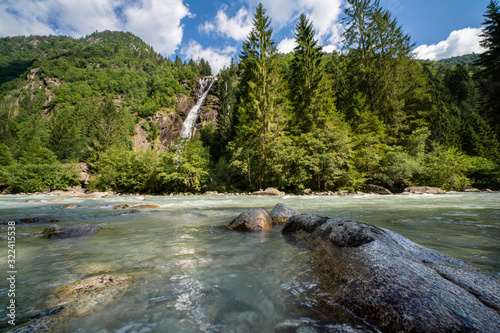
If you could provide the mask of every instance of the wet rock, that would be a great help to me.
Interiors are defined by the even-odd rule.
[[[317,330],[310,326],[306,326],[302,327],[297,330],[296,329],[296,333],[317,333]],[[343,330],[341,331],[338,332],[348,332],[350,331],[346,331]],[[354,329],[353,331],[350,332],[354,332]]]
[[[254,231],[271,230],[271,219],[267,212],[260,208],[254,207],[242,213],[236,218],[227,225],[227,227],[233,230],[242,231]]]
[[[285,192],[279,191],[278,189],[274,188],[267,188],[264,190],[260,190],[252,193],[252,195],[274,195],[276,196],[281,195],[285,195]]]
[[[130,206],[127,204],[118,204],[120,205],[116,205],[112,208],[115,210],[121,210],[128,209]]]
[[[282,333],[295,332],[301,327],[305,324],[299,320],[289,319],[288,319],[281,322],[280,322],[274,326],[274,331],[278,333]]]
[[[104,229],[100,226],[88,224],[83,224],[81,225],[69,226],[65,227],[53,226],[46,228],[43,232],[43,234],[46,234],[48,238],[55,238],[57,239],[74,238],[92,235]]]
[[[73,209],[78,207],[78,205],[74,204],[66,204],[68,205],[64,205],[64,206],[60,208],[65,209]]]
[[[438,188],[425,186],[423,187],[411,187],[405,188],[405,193],[418,194],[443,194],[447,193],[443,190]]]
[[[93,192],[91,193],[87,193],[82,195],[78,195],[77,197],[86,198],[108,198],[114,193],[110,192]]]
[[[392,192],[385,188],[381,186],[370,184],[363,184],[359,187],[362,192],[375,194],[386,195],[390,195],[393,193]]]
[[[46,303],[47,310],[41,312],[25,321],[19,321],[17,327],[20,327],[15,332],[21,333],[34,332],[67,332],[74,331],[74,327],[70,327],[71,320],[75,317],[90,316],[100,311],[105,311],[107,307],[129,288],[131,284],[135,279],[129,276],[123,275],[101,275],[91,277],[59,287],[49,299]]]
[[[332,219],[304,215],[290,217],[282,231],[288,241],[314,250],[319,255],[317,268],[326,285],[330,285],[330,292],[334,301],[383,332],[415,331],[460,332],[485,332],[500,331],[500,280],[465,263],[419,245],[389,230],[350,220]]]
[[[35,217],[31,218],[24,218],[19,220],[19,222],[29,224],[46,224],[58,222],[58,220],[54,218],[48,217]]]
[[[277,203],[273,208],[269,215],[270,215],[272,222],[273,225],[279,225],[283,224],[287,221],[289,217],[297,215],[301,215],[302,214],[298,211],[287,205],[282,203]]]
[[[465,189],[464,192],[471,193],[480,193],[481,191],[479,189],[475,188],[468,188],[470,189]]]
[[[316,228],[323,224],[328,218],[324,217],[320,217],[313,215],[298,215],[290,217],[283,227],[282,232],[285,234],[294,232],[299,231],[313,232]]]
[[[30,199],[25,202],[30,203],[37,203],[42,202],[40,200],[36,199]]]
[[[136,205],[132,207],[135,209],[148,209],[159,208],[159,206],[157,205],[152,205],[146,204],[144,205]]]

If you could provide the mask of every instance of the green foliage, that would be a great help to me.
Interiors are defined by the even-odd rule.
[[[295,36],[297,46],[291,54],[278,54],[271,23],[262,4],[256,7],[252,30],[243,44],[239,62],[235,61],[221,72],[211,91],[218,96],[216,124],[202,128],[199,136],[188,142],[178,140],[166,151],[133,152],[131,140],[136,125],[140,123],[153,147],[159,147],[160,127],[153,115],[162,110],[175,108],[178,94],[189,95],[198,77],[212,74],[207,60],[166,59],[137,37],[129,33],[104,31],[78,39],[53,36],[0,38],[0,183],[15,192],[29,192],[63,188],[78,183],[74,173],[59,163],[69,161],[87,162],[96,176],[89,185],[90,189],[150,193],[250,190],[272,186],[290,191],[308,188],[318,191],[355,188],[363,182],[380,184],[398,192],[408,185],[428,185],[456,191],[471,186],[500,188],[499,106],[500,102],[498,57],[500,10],[497,1],[491,1],[486,10],[482,38],[486,53],[437,62],[413,60],[413,45],[389,12],[381,8],[378,0],[349,0],[344,16],[343,53],[324,53],[312,25],[304,14],[297,20]]]
[[[163,193],[188,191],[199,192],[208,181],[208,151],[204,148],[199,140],[177,145],[177,149],[160,154],[153,151],[135,152],[124,150],[117,147],[112,147],[105,152],[101,152],[91,163],[92,167],[100,176],[92,180],[89,188],[97,190],[112,190],[127,193]]]
[[[51,190],[66,190],[71,186],[79,185],[78,175],[76,171],[72,170],[70,166],[64,166],[58,163],[46,164],[24,164],[16,164],[12,165],[7,168],[7,184],[10,191],[14,193],[28,193],[41,192]]]
[[[14,163],[14,159],[13,159],[12,155],[8,146],[2,143],[1,145],[0,143],[0,166],[4,167],[7,166],[8,166]]]

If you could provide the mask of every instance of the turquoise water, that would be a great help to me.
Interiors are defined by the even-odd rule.
[[[225,229],[224,225],[247,208],[258,206],[269,211],[276,203],[283,202],[303,212],[323,216],[352,219],[390,229],[418,243],[455,257],[496,274],[500,274],[500,194],[450,194],[446,195],[374,196],[288,196],[276,197],[230,196],[146,197],[145,202],[126,196],[97,199],[88,199],[42,195],[18,196],[0,196],[0,220],[14,220],[27,217],[44,216],[56,218],[61,226],[82,223],[98,224],[104,228],[100,233],[83,238],[62,240],[48,239],[41,234],[46,225],[18,225],[16,231],[19,236],[16,241],[16,316],[21,321],[51,307],[50,299],[61,286],[100,274],[117,274],[133,277],[132,281],[126,290],[113,296],[104,306],[95,306],[70,317],[67,332],[273,332],[280,323],[296,321],[319,332],[341,332],[347,329],[367,329],[362,323],[331,303],[314,274],[311,253],[285,243],[278,227],[266,233],[239,233]],[[158,204],[157,209],[143,209],[137,213],[113,210],[113,205],[124,204]],[[7,241],[2,241],[0,276],[7,273]],[[6,305],[8,289],[3,277],[0,298]],[[6,327],[6,306],[0,307],[1,329]],[[66,204],[77,204],[77,209],[61,209]],[[62,198],[63,202],[52,202],[56,198]]]

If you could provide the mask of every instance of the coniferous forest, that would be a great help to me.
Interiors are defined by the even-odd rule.
[[[280,55],[265,8],[261,4],[255,9],[253,27],[235,60],[219,74],[211,92],[217,105],[216,122],[205,125],[191,141],[173,140],[166,149],[161,143],[162,134],[155,116],[160,111],[170,110],[172,117],[180,117],[179,100],[190,99],[198,77],[211,75],[210,64],[203,59],[184,61],[178,56],[173,61],[160,55],[136,36],[121,32],[96,32],[81,39],[59,36],[8,37],[0,39],[0,182],[3,190],[13,193],[63,189],[80,184],[75,164],[86,163],[92,176],[86,186],[91,190],[113,190],[118,192],[163,194],[172,192],[249,191],[270,187],[292,192],[309,188],[315,191],[356,190],[363,184],[377,184],[396,192],[412,185],[440,187],[445,190],[462,190],[470,187],[500,189],[500,5],[492,0],[485,9],[482,38],[484,53],[437,61],[417,60],[412,52],[414,45],[394,18],[374,0],[347,0],[350,5],[344,12],[341,51],[325,53],[315,33],[314,23],[302,14],[295,26],[296,47],[292,53]],[[132,139],[139,128],[146,133],[149,149],[137,151]]]

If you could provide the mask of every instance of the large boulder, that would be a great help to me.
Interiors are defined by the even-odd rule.
[[[87,224],[80,224],[82,225],[69,226],[65,227],[53,226],[46,228],[43,232],[49,238],[56,238],[60,239],[81,237],[91,235],[103,230],[103,228],[99,226],[95,225]]]
[[[318,253],[318,268],[320,275],[330,287],[330,292],[336,302],[383,332],[415,331],[420,332],[500,332],[500,281],[490,274],[481,271],[465,263],[419,245],[389,230],[350,220],[321,218],[310,215],[300,215],[289,218],[282,231],[287,240],[301,246],[305,246]]]
[[[249,209],[241,214],[227,225],[229,229],[240,231],[254,231],[271,230],[271,219],[267,212],[262,209],[258,207],[254,207]]]
[[[368,184],[362,184],[361,186],[360,184],[360,189],[362,192],[375,194],[386,195],[391,195],[392,193],[391,191],[383,187],[378,185]]]
[[[272,188],[266,188],[265,190],[261,190],[254,192],[250,193],[253,195],[274,195],[276,196],[281,195],[285,195],[285,192],[279,191],[278,189],[274,188],[270,187]]]
[[[273,225],[281,225],[285,223],[288,219],[289,217],[297,215],[301,215],[301,213],[293,208],[287,205],[282,203],[277,203],[273,208],[269,215],[270,215],[272,222]]]
[[[447,192],[439,188],[424,186],[420,186],[422,187],[411,187],[405,188],[405,193],[416,194],[444,194]]]

